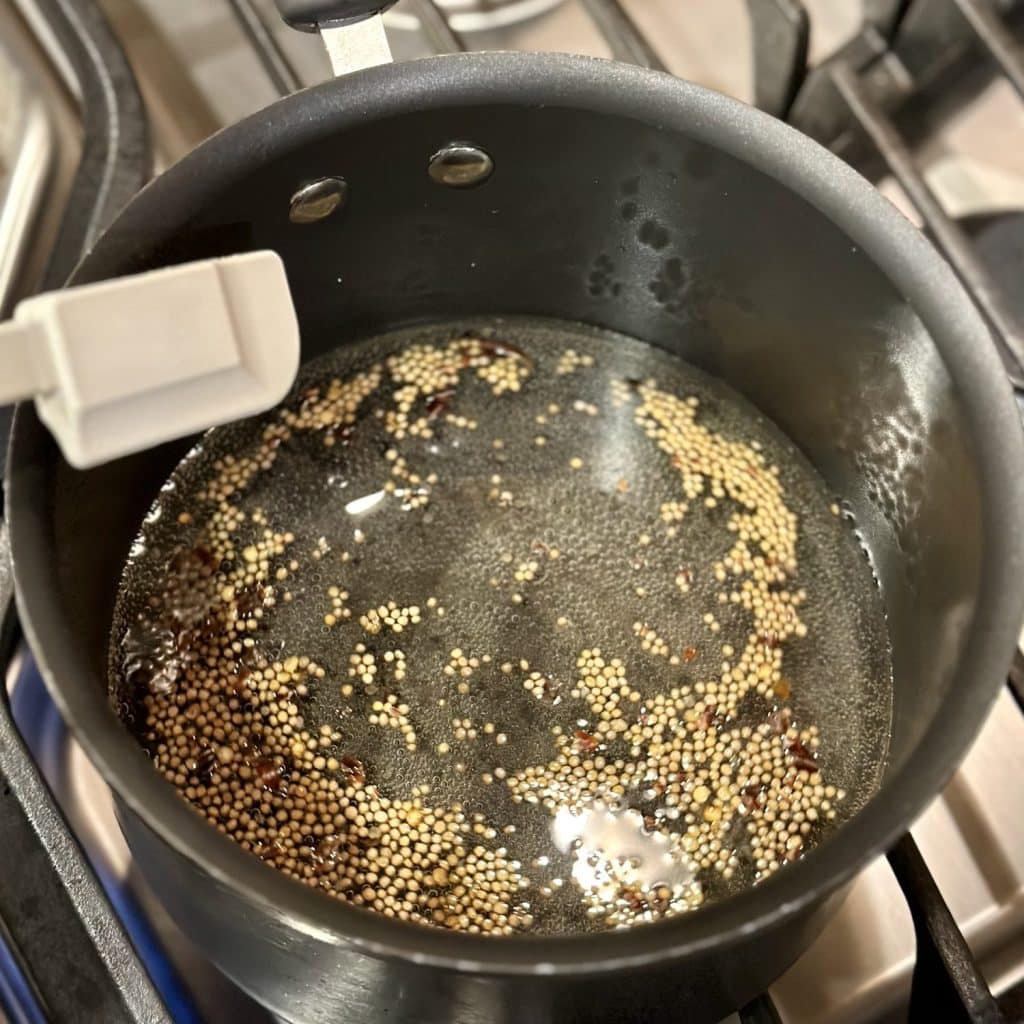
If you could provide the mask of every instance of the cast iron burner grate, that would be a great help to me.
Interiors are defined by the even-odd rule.
[[[1024,388],[1024,320],[1017,286],[1024,270],[1024,211],[957,222],[944,210],[912,153],[921,128],[930,130],[994,74],[1002,75],[1024,98],[1024,59],[1018,38],[1024,22],[1024,0],[862,0],[863,24],[857,35],[823,63],[808,68],[809,17],[800,0],[745,0],[753,28],[756,105],[794,124],[867,172],[891,172],[919,213],[925,229],[961,278],[991,328],[1014,386]],[[0,700],[0,830],[7,842],[0,880],[0,1004],[14,1021],[168,1022],[171,1018],[14,728],[6,701]],[[143,108],[129,65],[94,0],[35,0],[75,71],[82,89],[85,145],[67,216],[49,263],[44,288],[60,284],[99,231],[149,177],[148,131]],[[913,840],[907,835],[888,855],[910,909],[918,942],[909,1012],[912,1021],[1006,1022],[1022,1019],[1024,985],[995,1000]],[[404,5],[405,27],[418,27],[438,53],[468,49],[467,34],[556,7],[561,0],[412,0]],[[663,62],[619,0],[580,0],[616,58],[662,70]],[[227,0],[274,86],[284,94],[302,83],[253,0]],[[0,532],[0,656],[7,665],[15,654],[17,636],[6,537]],[[738,1012],[743,1024],[773,1024],[781,1018],[765,994]],[[1018,654],[1008,680],[1012,691],[1024,709],[1024,659]]]

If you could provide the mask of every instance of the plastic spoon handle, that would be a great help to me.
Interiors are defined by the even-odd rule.
[[[0,405],[13,403],[47,391],[52,387],[52,377],[45,363],[45,349],[46,331],[42,324],[30,322],[12,322],[0,324]]]
[[[36,296],[18,305],[13,322],[0,325],[0,402],[34,397],[38,411],[73,466],[85,467],[265,410],[280,401],[291,387],[299,362],[299,328],[282,262],[275,252],[263,251],[187,264]]]

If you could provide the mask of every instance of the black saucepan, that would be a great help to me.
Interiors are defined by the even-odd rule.
[[[879,793],[832,839],[743,895],[662,923],[624,932],[561,938],[488,938],[423,929],[347,906],[277,874],[209,826],[154,770],[107,701],[107,643],[119,576],[140,521],[189,439],[82,473],[68,466],[30,405],[18,409],[8,465],[8,512],[21,618],[48,685],[79,740],[112,788],[137,866],[187,935],[239,984],[286,1018],[298,1021],[715,1020],[765,987],[805,949],[860,868],[893,841],[936,794],[963,755],[1002,682],[1022,614],[1022,437],[1009,387],[986,330],[952,274],[918,232],[853,171],[797,132],[742,104],[664,75],[580,57],[474,53],[364,70],[288,98],[214,137],[140,193],[102,238],[74,276],[81,283],[180,261],[267,247],[283,256],[301,321],[304,358],[400,324],[498,313],[553,317],[611,328],[661,346],[726,381],[778,422],[855,512],[880,578],[891,636],[895,686],[890,761]]]

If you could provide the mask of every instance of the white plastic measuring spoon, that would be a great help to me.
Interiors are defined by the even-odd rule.
[[[84,468],[238,418],[264,411],[279,402],[292,386],[298,368],[300,348],[298,323],[281,258],[273,251],[260,251],[186,264],[36,296],[19,303],[11,321],[0,325],[0,404],[34,397],[39,413],[73,466]]]

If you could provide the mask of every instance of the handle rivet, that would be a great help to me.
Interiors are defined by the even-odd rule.
[[[437,183],[448,187],[459,188],[471,187],[482,183],[490,177],[494,169],[494,162],[486,151],[472,143],[466,142],[451,142],[440,149],[430,158],[428,169],[431,178]]]
[[[328,217],[345,204],[349,189],[347,182],[339,177],[324,177],[305,184],[296,191],[290,201],[289,219],[297,224],[315,223]]]

